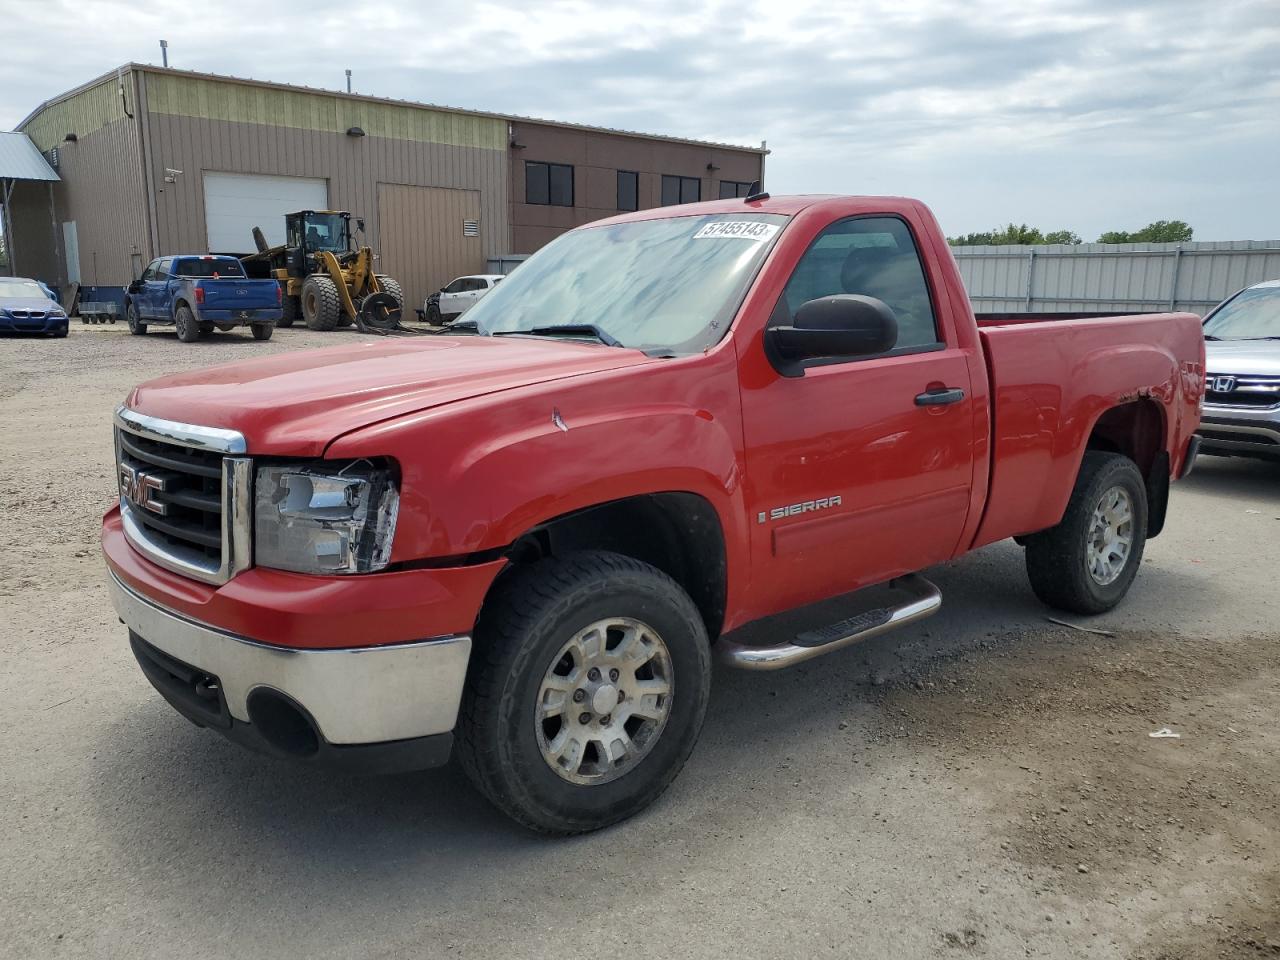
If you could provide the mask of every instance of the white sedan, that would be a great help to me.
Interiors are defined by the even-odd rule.
[[[436,294],[429,296],[424,304],[424,314],[428,323],[438,325],[456,318],[465,312],[503,279],[503,275],[469,275],[456,278],[446,285]]]

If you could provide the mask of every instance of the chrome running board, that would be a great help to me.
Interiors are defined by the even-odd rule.
[[[824,627],[798,634],[792,642],[764,647],[748,646],[722,639],[714,648],[718,658],[728,665],[743,669],[765,671],[782,669],[847,647],[932,615],[941,607],[942,597],[938,587],[918,574],[910,574],[890,582],[891,589],[907,594],[907,599],[901,605],[876,608]]]

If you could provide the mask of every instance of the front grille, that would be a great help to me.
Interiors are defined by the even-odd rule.
[[[22,309],[10,309],[9,312],[14,319],[27,320],[43,320],[48,316],[47,311],[42,311]]]
[[[154,478],[156,485],[146,490],[141,501],[130,501],[133,516],[154,537],[170,547],[193,550],[204,556],[215,566],[221,563],[223,534],[222,475],[222,456],[215,452],[193,449],[159,441],[121,431],[119,438],[120,462],[123,477],[129,468],[139,477]]]
[[[122,407],[116,414],[116,446],[121,518],[124,534],[137,551],[159,566],[206,583],[221,584],[251,565],[251,460],[245,456],[245,439],[237,431],[184,424],[143,415]]]
[[[1209,373],[1206,377],[1206,387],[1205,402],[1215,405],[1251,409],[1263,409],[1280,406],[1280,376],[1252,375],[1228,375]]]

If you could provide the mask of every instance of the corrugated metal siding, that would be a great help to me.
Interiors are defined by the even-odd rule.
[[[467,237],[463,222],[478,219],[482,199],[478,191],[379,183],[377,189],[382,259],[377,270],[396,278],[402,284],[406,311],[421,308],[426,297],[456,276],[481,272],[485,261],[479,236]]]
[[[371,137],[507,151],[507,122],[492,118],[465,115],[419,106],[352,100],[326,93],[276,88],[159,73],[147,73],[148,110],[157,113],[228,122],[341,133],[357,125]]]
[[[137,120],[127,119],[114,75],[104,83],[78,91],[29,118],[23,129],[41,151],[58,146],[60,183],[54,185],[55,205],[58,224],[56,238],[50,223],[46,188],[42,185],[26,199],[22,225],[15,229],[19,261],[30,266],[29,272],[62,285],[67,277],[62,224],[73,218],[77,223],[80,275],[85,284],[125,285],[132,277],[132,254],[136,251],[144,262],[152,256],[149,240],[148,209]],[[131,110],[137,114],[133,72],[125,73],[125,87]],[[63,143],[66,133],[76,133],[77,143]]]
[[[152,182],[157,185],[156,204],[158,245],[165,252],[203,252],[207,246],[202,179],[203,171],[328,178],[330,204],[365,218],[368,241],[377,252],[380,245],[377,186],[381,182],[479,191],[482,251],[486,256],[506,251],[509,236],[506,199],[507,151],[368,136],[356,139],[341,133],[204,119],[161,113],[147,114]],[[172,184],[163,181],[166,166],[184,171]],[[252,238],[245,236],[245,251],[252,250]],[[153,77],[146,76],[148,101]]]
[[[972,302],[977,312],[1147,312],[1183,310],[1202,314],[1236,290],[1264,280],[1280,278],[1280,241],[1228,241],[1215,242],[1108,244],[954,247],[953,252]]]
[[[66,134],[73,133],[82,140],[88,135],[116,121],[127,119],[115,77],[111,76],[98,85],[80,91],[48,107],[28,120],[20,129],[30,137],[40,151],[44,152],[63,143]],[[127,71],[124,75],[132,112],[136,115],[131,92],[133,88],[132,71]]]

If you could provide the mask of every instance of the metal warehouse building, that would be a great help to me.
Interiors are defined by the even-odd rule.
[[[378,271],[400,278],[410,306],[458,274],[483,272],[487,259],[530,253],[570,227],[626,210],[741,194],[763,174],[765,150],[661,137],[131,64],[44,103],[18,125],[57,173],[58,182],[15,181],[10,202],[15,273],[64,284],[124,285],[152,258],[175,252],[249,252],[252,226],[260,226],[271,243],[283,242],[283,213],[301,209],[344,209],[365,220],[368,242],[381,257]]]

